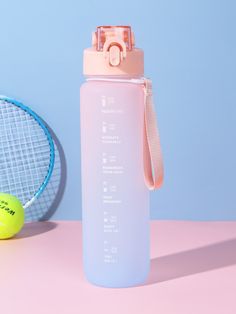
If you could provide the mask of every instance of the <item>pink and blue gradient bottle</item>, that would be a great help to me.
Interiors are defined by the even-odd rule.
[[[84,51],[84,73],[86,81],[81,88],[81,153],[82,187],[83,256],[84,270],[87,279],[93,284],[106,287],[127,287],[142,284],[147,278],[149,271],[150,256],[149,251],[150,244],[149,233],[149,192],[145,183],[143,166],[144,102],[143,73],[143,51],[134,47],[134,37],[130,27],[124,26],[111,27],[102,25],[93,35],[93,46]]]

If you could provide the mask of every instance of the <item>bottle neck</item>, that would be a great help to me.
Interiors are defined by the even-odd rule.
[[[89,75],[91,76],[86,76],[86,81],[105,81],[122,82],[140,83],[143,83],[144,81],[144,77],[142,76],[127,76],[116,75],[118,76],[112,75]]]

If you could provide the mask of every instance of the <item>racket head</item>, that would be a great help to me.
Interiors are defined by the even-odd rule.
[[[40,117],[28,107],[20,102],[6,96],[0,95],[0,191],[6,193],[15,195],[21,202],[26,210],[42,193],[46,187],[51,177],[54,165],[55,153],[53,140],[47,127]]]

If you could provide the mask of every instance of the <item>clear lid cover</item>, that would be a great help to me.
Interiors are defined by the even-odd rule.
[[[123,42],[126,48],[126,50],[130,51],[133,49],[134,45],[134,36],[131,30],[131,26],[98,26],[96,31],[95,34],[95,41],[94,43],[96,46],[97,51],[101,51],[104,50],[104,46],[107,41],[109,41],[110,45],[114,45],[118,44],[119,46],[119,42]]]

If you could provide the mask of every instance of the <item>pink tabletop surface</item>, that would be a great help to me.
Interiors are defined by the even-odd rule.
[[[75,314],[97,313],[102,314],[130,314],[135,313],[154,314],[236,314],[236,222],[184,222],[162,221],[151,223],[151,269],[150,276],[146,284],[134,288],[118,289],[109,289],[93,286],[85,280],[82,269],[81,244],[81,222],[46,222],[27,224],[22,232],[14,239],[0,241],[0,313],[7,314]]]

